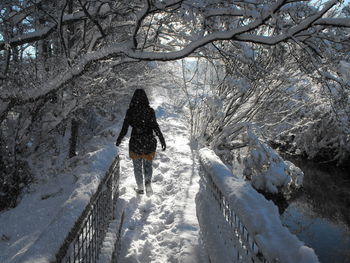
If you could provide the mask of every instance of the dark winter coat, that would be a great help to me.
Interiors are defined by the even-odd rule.
[[[159,137],[161,144],[165,146],[164,138],[161,132],[158,124],[156,120],[155,111],[149,106],[145,105],[141,107],[132,107],[128,109],[124,120],[122,129],[118,137],[117,142],[118,146],[125,135],[126,135],[129,125],[132,127],[131,137],[129,143],[129,151],[136,154],[148,154],[152,153],[156,151],[157,143],[154,133]]]

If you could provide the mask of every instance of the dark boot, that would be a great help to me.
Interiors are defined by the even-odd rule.
[[[144,194],[144,190],[143,189],[139,189],[135,188],[134,189],[137,194]]]

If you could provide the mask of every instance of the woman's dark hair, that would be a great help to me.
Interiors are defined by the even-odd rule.
[[[129,108],[138,107],[145,107],[149,106],[149,102],[148,98],[144,89],[136,89],[134,93],[130,103]]]

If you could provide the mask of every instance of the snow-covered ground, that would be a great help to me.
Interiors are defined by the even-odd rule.
[[[167,148],[165,152],[159,150],[153,163],[153,196],[137,196],[133,189],[136,185],[133,173],[132,163],[128,156],[128,138],[125,138],[120,148],[121,168],[122,177],[121,182],[121,197],[127,201],[123,228],[121,245],[118,262],[126,263],[143,262],[161,263],[168,262],[206,262],[204,252],[199,244],[199,227],[196,215],[195,198],[199,187],[198,162],[195,153],[191,151],[188,128],[185,121],[171,112],[171,107],[167,101],[171,101],[164,90],[156,90],[150,97],[151,105],[156,111],[157,119],[167,143]]]

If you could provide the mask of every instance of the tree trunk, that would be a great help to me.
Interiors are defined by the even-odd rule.
[[[76,149],[78,137],[78,134],[79,124],[77,120],[72,119],[71,124],[71,132],[70,143],[69,154],[69,158],[76,156]]]

